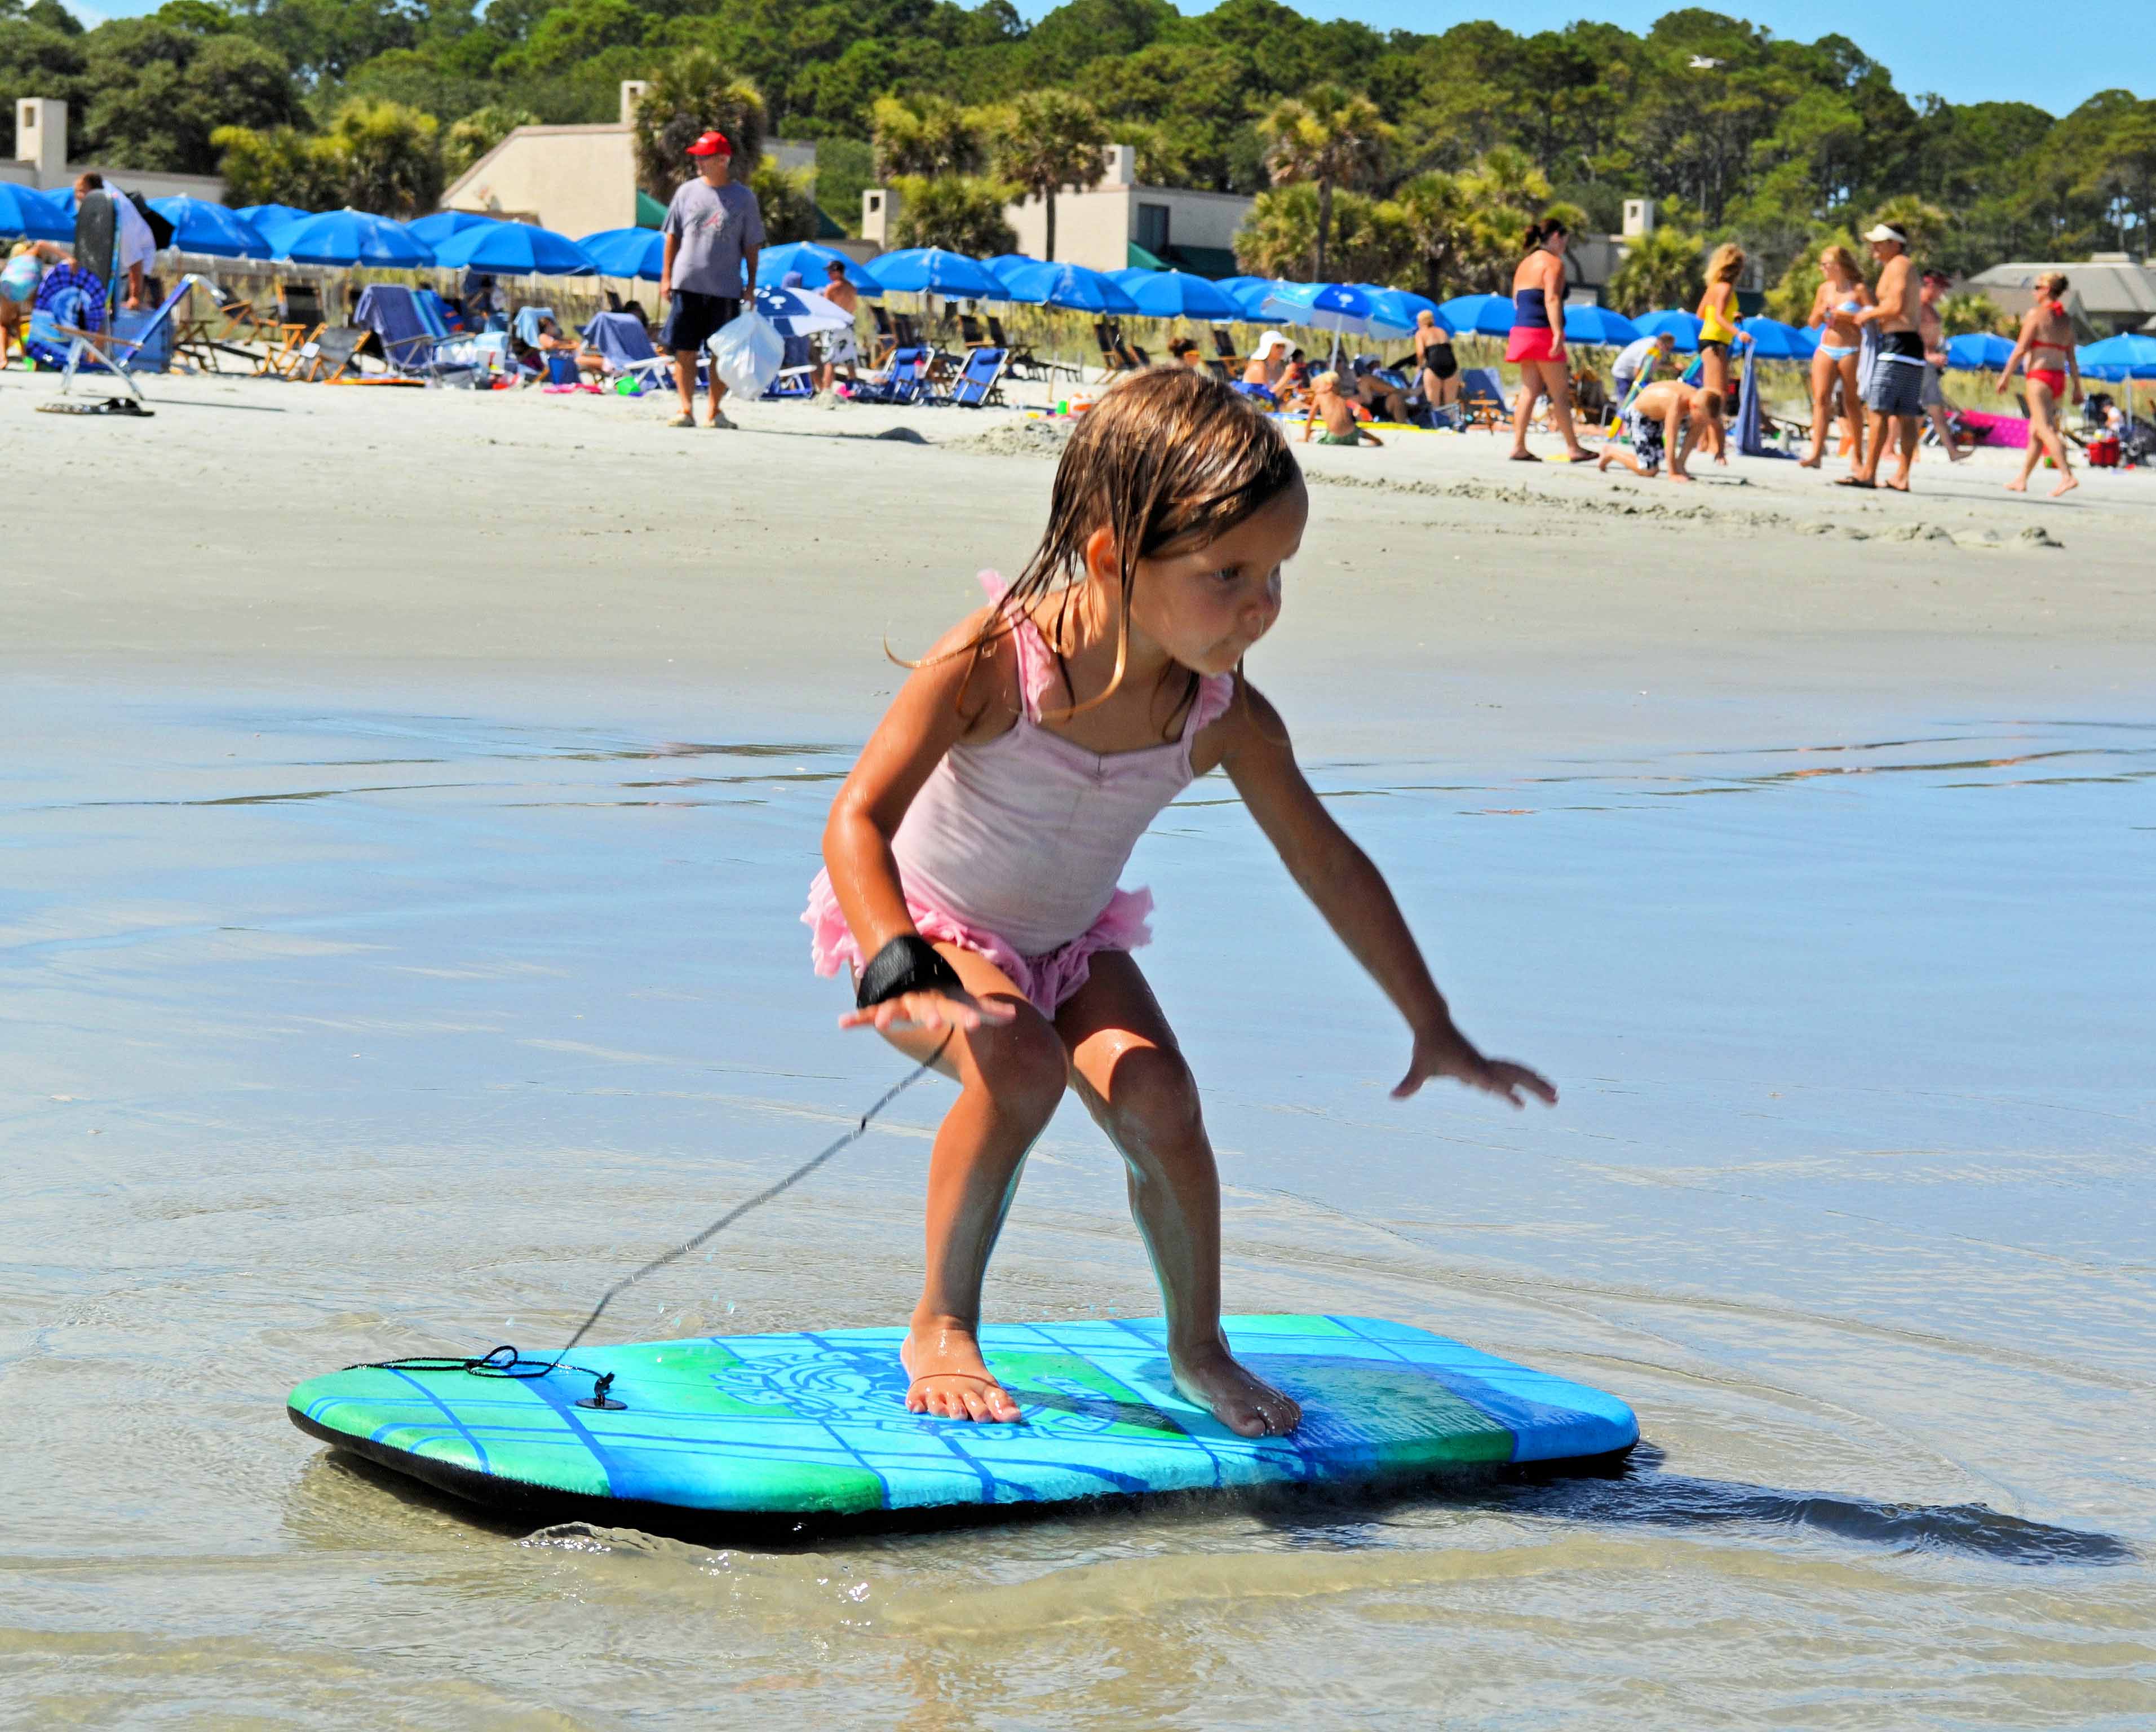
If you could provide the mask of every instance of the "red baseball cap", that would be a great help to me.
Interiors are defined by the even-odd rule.
[[[716,131],[706,131],[694,142],[688,146],[686,153],[692,157],[732,156],[732,147],[724,135]]]

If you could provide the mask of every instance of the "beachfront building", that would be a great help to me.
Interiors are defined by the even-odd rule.
[[[2156,331],[2156,268],[2123,252],[2094,253],[2084,261],[2000,263],[1975,275],[1956,287],[1983,293],[2004,311],[2018,319],[2033,302],[2039,279],[2056,271],[2067,277],[2066,311],[2076,324],[2101,337],[2135,331]]]
[[[69,162],[68,114],[65,101],[45,97],[22,97],[15,101],[16,138],[15,161],[0,162],[0,180],[42,191],[69,189],[85,172],[96,172],[110,183],[145,198],[182,196],[221,203],[225,186],[220,177],[114,167],[94,162]]]
[[[1106,152],[1102,179],[1091,188],[1060,192],[1055,198],[1056,239],[1055,260],[1105,271],[1132,267],[1178,269],[1213,278],[1236,274],[1233,240],[1254,203],[1248,197],[1205,190],[1158,187],[1138,181],[1133,146],[1111,144]],[[1029,198],[1006,207],[1004,215],[1017,236],[1016,250],[1037,258],[1046,257],[1045,202]],[[895,188],[870,188],[862,195],[862,239],[887,249],[899,213],[899,197]]]
[[[620,86],[619,120],[611,123],[518,126],[443,191],[439,207],[536,223],[572,237],[640,224],[656,227],[665,207],[637,187],[631,119],[647,85],[643,80],[626,80]],[[814,141],[767,140],[764,156],[784,170],[814,172],[817,150]]]

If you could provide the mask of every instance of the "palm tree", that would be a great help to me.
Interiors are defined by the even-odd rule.
[[[1098,183],[1105,171],[1104,152],[1110,141],[1106,126],[1094,105],[1070,93],[1050,89],[1022,94],[998,119],[991,158],[997,175],[1044,203],[1045,224],[1045,259],[1055,259],[1055,195],[1065,186],[1081,190]]]
[[[706,130],[719,130],[731,144],[732,176],[746,183],[762,156],[766,126],[766,105],[756,85],[735,74],[717,54],[706,49],[690,49],[662,64],[633,112],[632,126],[638,180],[644,191],[664,202],[683,176],[687,146]]]
[[[990,178],[946,173],[935,177],[900,176],[892,177],[891,186],[901,196],[892,240],[896,248],[939,247],[981,258],[1014,250],[1017,239],[1004,213],[1016,189]]]
[[[1413,259],[1419,271],[1423,292],[1438,299],[1465,285],[1464,257],[1471,241],[1471,202],[1460,177],[1438,170],[1414,176],[1398,187],[1391,201],[1405,226]]]
[[[1335,185],[1360,186],[1374,178],[1380,171],[1393,131],[1369,98],[1332,83],[1313,87],[1303,99],[1282,99],[1259,121],[1259,130],[1269,174],[1276,187],[1314,182],[1318,196],[1314,276],[1325,280]]]
[[[1659,229],[1631,242],[1625,258],[1606,287],[1614,310],[1629,316],[1662,308],[1691,309],[1702,290],[1703,242],[1701,237],[1670,229]]]
[[[907,177],[929,177],[978,173],[983,162],[983,136],[985,116],[933,94],[878,98],[870,111],[875,173],[886,183]]]

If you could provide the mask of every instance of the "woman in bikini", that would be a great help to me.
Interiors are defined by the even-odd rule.
[[[1696,311],[1702,324],[1697,339],[1702,368],[1702,388],[1724,403],[1731,400],[1731,347],[1738,338],[1735,283],[1746,267],[1746,254],[1735,243],[1724,243],[1711,255],[1707,271],[1707,287]],[[1721,426],[1713,428],[1708,442],[1717,463],[1726,463],[1726,443]]]
[[[1861,333],[1855,316],[1873,301],[1851,252],[1838,243],[1826,248],[1820,258],[1824,273],[1807,323],[1823,329],[1810,367],[1814,411],[1810,450],[1801,466],[1820,468],[1829,427],[1834,417],[1836,385],[1840,387],[1841,414],[1853,446],[1854,460],[1861,466],[1864,455],[1864,422],[1856,407],[1861,402],[1858,362]]]
[[[2050,454],[2061,478],[2051,491],[2054,498],[2079,486],[2069,464],[2065,441],[2058,425],[2058,404],[2071,384],[2071,401],[2078,405],[2084,398],[2073,342],[2073,330],[2062,304],[2069,280],[2056,271],[2039,280],[2037,300],[2023,319],[2020,338],[1996,383],[1996,391],[2004,394],[2018,365],[2023,369],[2030,431],[2020,472],[2007,486],[2010,491],[2024,491],[2039,457]]]
[[[1514,413],[1514,444],[1510,460],[1527,462],[1542,460],[1527,450],[1526,437],[1537,400],[1544,395],[1549,398],[1551,423],[1564,440],[1569,461],[1585,462],[1590,455],[1578,442],[1571,413],[1571,387],[1563,341],[1563,307],[1567,283],[1563,256],[1569,238],[1563,224],[1553,218],[1531,224],[1525,233],[1526,255],[1516,269],[1513,286],[1515,313],[1505,358],[1520,367],[1520,388]]]

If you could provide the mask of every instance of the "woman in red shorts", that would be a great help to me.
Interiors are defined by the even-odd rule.
[[[1550,401],[1550,421],[1566,443],[1568,461],[1586,461],[1589,455],[1578,440],[1571,414],[1569,379],[1563,334],[1566,276],[1563,258],[1568,234],[1561,223],[1553,218],[1531,224],[1526,232],[1526,255],[1515,271],[1513,290],[1515,316],[1505,358],[1520,367],[1520,386],[1515,410],[1513,461],[1540,461],[1526,448],[1527,432],[1538,398],[1546,395]]]

